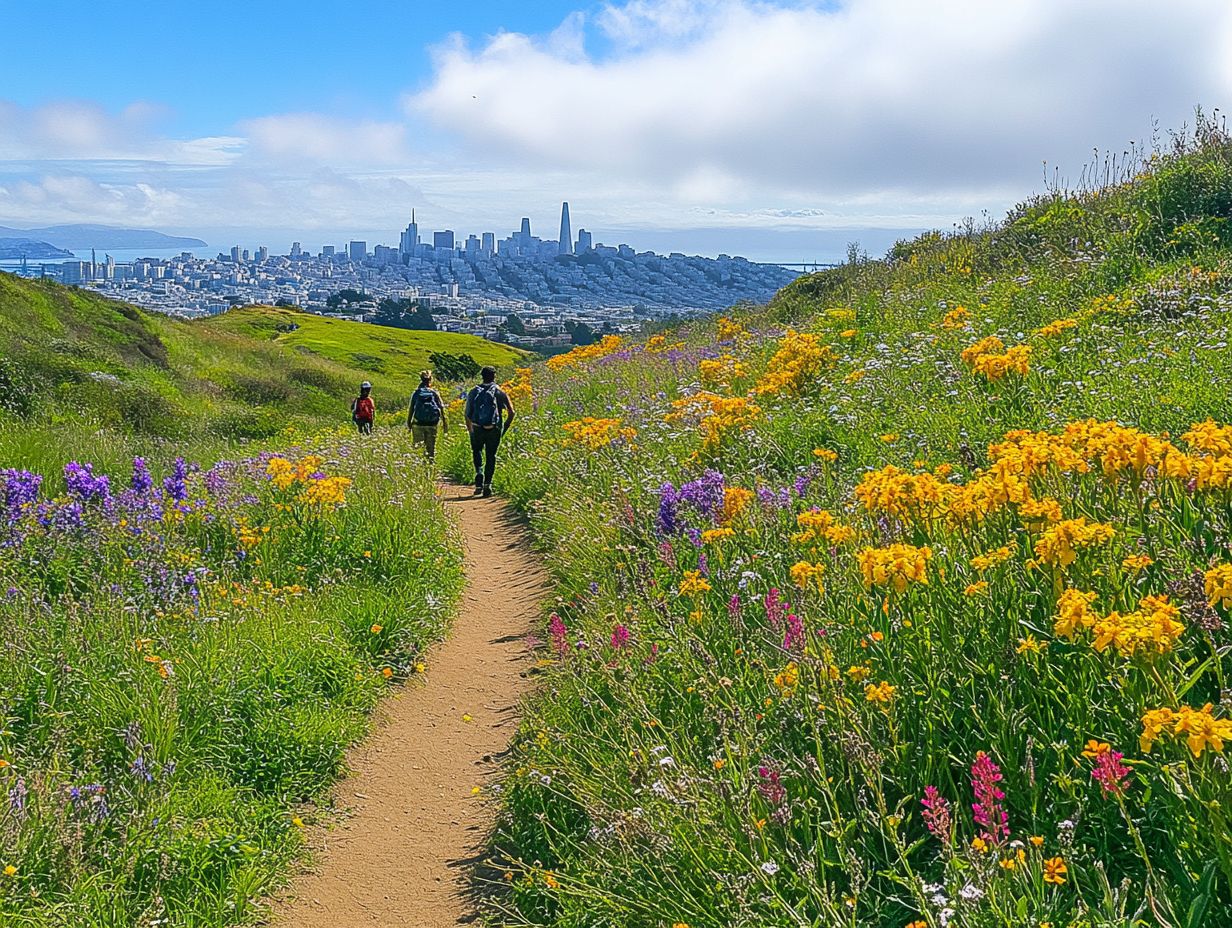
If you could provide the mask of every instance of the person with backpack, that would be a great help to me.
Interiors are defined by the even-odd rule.
[[[475,494],[490,498],[497,450],[503,434],[510,428],[514,420],[515,412],[507,394],[495,383],[496,370],[488,365],[481,370],[482,383],[474,387],[467,395],[465,406],[465,422],[470,435],[475,475]],[[502,420],[502,411],[508,415]]]
[[[352,418],[360,434],[371,434],[374,421],[374,403],[370,395],[372,387],[370,382],[365,381],[361,384],[359,396],[351,402]]]
[[[442,433],[448,430],[444,404],[439,392],[432,388],[433,372],[429,370],[421,371],[421,383],[411,396],[407,425],[415,445],[424,444],[427,458],[431,463],[435,459],[438,424]]]

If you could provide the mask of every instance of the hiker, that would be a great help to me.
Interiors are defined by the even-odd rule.
[[[361,434],[371,434],[374,421],[374,403],[370,395],[372,387],[370,382],[365,381],[361,384],[359,396],[351,402],[352,419]]]
[[[475,472],[475,494],[490,498],[497,450],[502,436],[511,426],[515,417],[515,411],[507,395],[495,382],[496,371],[492,366],[485,366],[481,371],[482,383],[473,388],[467,395],[465,407],[465,420],[470,436]],[[502,423],[502,411],[508,412]]]
[[[414,445],[424,444],[428,461],[433,462],[435,458],[438,424],[442,433],[448,428],[443,401],[439,393],[432,387],[433,375],[432,370],[423,370],[420,375],[420,384],[411,397],[407,423]]]

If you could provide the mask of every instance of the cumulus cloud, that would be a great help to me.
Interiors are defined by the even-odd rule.
[[[1007,207],[1041,185],[1043,160],[1075,172],[1096,147],[1117,150],[1151,132],[1151,119],[1166,129],[1182,125],[1195,105],[1220,106],[1232,90],[1232,5],[1223,0],[713,0],[599,0],[541,36],[505,31],[484,38],[453,36],[432,50],[431,75],[391,116],[355,120],[310,112],[268,113],[203,137],[176,137],[165,105],[141,100],[116,111],[78,100],[28,107],[0,100],[0,224],[103,220],[189,228],[286,228],[392,239],[414,205],[425,223],[457,230],[506,229],[528,214],[540,229],[554,226],[562,198],[570,200],[575,221],[603,240],[739,251],[755,230],[774,230],[803,254],[807,235],[828,230],[841,239],[853,227],[880,227],[889,236]]]
[[[175,139],[159,133],[157,124],[170,114],[166,107],[143,101],[135,102],[116,113],[97,104],[85,101],[57,101],[37,106],[23,106],[0,99],[0,161],[145,160],[187,165],[218,166],[233,162],[242,154],[245,139],[233,136]]]
[[[998,198],[1039,178],[1041,159],[1077,165],[1095,145],[1118,147],[1148,131],[1150,117],[1178,126],[1198,103],[1216,104],[1232,91],[1232,8],[1223,0],[1091,0],[1076,4],[1068,0],[848,0],[836,4],[698,0],[638,0],[602,8],[593,35],[599,51],[564,55],[534,36],[504,33],[475,46],[456,39],[437,50],[435,79],[406,101],[408,112],[449,130],[480,150],[510,152],[526,163],[653,181],[684,202],[731,200],[744,191],[859,197],[875,190],[884,199],[971,193]]]

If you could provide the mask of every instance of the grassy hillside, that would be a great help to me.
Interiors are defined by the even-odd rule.
[[[207,321],[189,322],[139,310],[80,289],[0,274],[0,404],[11,415],[45,424],[88,423],[146,435],[181,439],[206,436],[224,440],[267,438],[291,426],[314,426],[325,421],[346,421],[348,401],[362,379],[372,380],[379,409],[389,414],[400,414],[413,386],[413,374],[426,365],[430,350],[470,354],[483,363],[507,364],[523,354],[474,337],[440,333],[412,333],[320,318],[291,310],[260,308],[241,310]],[[300,327],[285,335],[277,329],[291,321]]]
[[[1101,185],[1029,201],[996,227],[903,242],[886,258],[800,279],[764,310],[691,327],[638,345],[617,341],[554,359],[515,387],[524,415],[507,438],[497,486],[526,508],[559,584],[557,608],[541,638],[547,680],[520,731],[501,793],[505,923],[575,928],[790,925],[1130,928],[1232,924],[1232,709],[1228,687],[1232,578],[1232,140],[1210,128]],[[469,458],[455,452],[453,472],[469,478]]]
[[[356,378],[373,380],[374,385],[386,385],[404,397],[418,385],[418,371],[432,366],[428,356],[432,353],[468,354],[481,365],[508,366],[528,357],[524,351],[465,334],[414,331],[335,320],[282,307],[243,307],[203,321],[203,326],[257,339],[265,340],[331,361],[353,372]]]

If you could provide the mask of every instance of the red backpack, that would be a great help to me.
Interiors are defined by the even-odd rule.
[[[374,405],[373,400],[369,397],[363,397],[357,399],[354,404],[354,417],[357,422],[372,422],[374,418]]]

